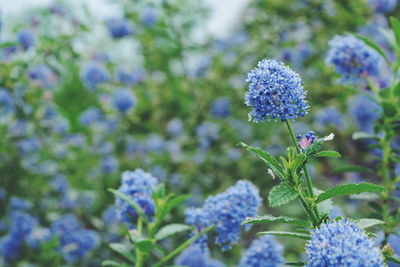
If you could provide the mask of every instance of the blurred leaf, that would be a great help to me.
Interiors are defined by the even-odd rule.
[[[137,248],[143,252],[147,252],[146,253],[150,251],[153,247],[153,241],[149,239],[143,239],[143,240],[136,242],[135,245]]]
[[[245,219],[246,220],[242,222],[242,226],[243,224],[258,223],[269,223],[271,222],[284,223],[297,225],[305,227],[310,227],[310,223],[302,219],[298,218],[283,216],[276,217],[271,215],[262,215],[264,216],[249,217]]]
[[[261,149],[252,147],[242,142],[239,144],[244,147],[248,150],[254,152],[273,172],[276,175],[282,180],[286,180],[286,176],[284,175],[284,171],[282,167],[276,159],[271,155],[265,151]]]
[[[119,263],[114,261],[108,260],[106,260],[102,262],[102,266],[107,266],[120,267],[123,265]]]
[[[360,166],[352,165],[343,165],[345,166],[340,166],[333,169],[332,173],[339,174],[339,173],[356,172],[372,172],[372,170],[368,168]]]
[[[381,220],[376,219],[364,218],[363,219],[359,219],[354,222],[360,227],[364,229],[369,228],[373,226],[385,224],[385,222]]]
[[[330,150],[325,150],[327,151],[322,151],[317,153],[316,156],[317,157],[341,157],[341,154],[338,152]]]
[[[383,108],[384,114],[388,116],[388,117],[392,117],[396,115],[397,114],[397,110],[396,106],[389,102],[385,101],[384,100],[381,104]]]
[[[113,243],[109,244],[110,248],[114,251],[118,253],[128,260],[133,263],[135,262],[135,257],[131,251],[133,251],[133,248],[129,248],[129,247],[123,244],[117,243]]]
[[[398,48],[400,45],[400,23],[399,19],[398,19],[394,17],[390,17],[391,27],[394,33],[397,45]]]
[[[317,209],[319,214],[322,217],[326,216],[330,214],[333,208],[333,203],[331,199],[327,199],[327,200],[321,202],[317,204]],[[318,196],[323,193],[325,192],[316,188],[314,188],[314,193]]]
[[[352,34],[356,37],[361,40],[367,45],[372,48],[382,56],[386,62],[390,65],[391,63],[389,59],[387,57],[383,50],[376,44],[371,40],[368,40],[370,39],[364,37],[357,34]]]
[[[177,196],[168,201],[163,211],[162,212],[162,217],[164,217],[173,209],[179,205],[184,201],[189,198],[190,198],[190,195],[186,194],[182,194],[182,195]]]
[[[278,207],[286,204],[293,200],[298,196],[298,192],[297,192],[285,185],[278,185],[273,188],[270,192],[268,196],[268,200],[271,207]]]
[[[352,138],[353,140],[364,139],[379,139],[379,137],[375,135],[363,132],[355,132],[354,134],[353,132]]]
[[[385,191],[385,188],[381,186],[373,184],[367,183],[362,183],[358,184],[349,184],[337,185],[327,190],[319,195],[318,196],[315,203],[319,203],[325,200],[335,197],[344,195],[359,194],[365,192],[378,192]]]
[[[321,148],[324,141],[323,139],[316,139],[316,141],[303,152],[307,157],[307,158],[311,159],[314,158]]]
[[[394,262],[392,263],[400,264],[400,258],[395,257],[387,255],[384,255],[387,261]]]
[[[305,262],[288,262],[286,263],[285,264],[285,265],[294,266],[304,266],[305,264]]]
[[[311,238],[311,236],[306,234],[302,234],[293,232],[273,231],[267,231],[263,232],[258,232],[257,235],[273,235],[280,236],[295,237],[306,240],[310,240]]]
[[[156,240],[160,240],[165,238],[171,235],[184,231],[191,230],[192,228],[191,226],[183,224],[170,224],[163,227],[156,233],[155,238]]]

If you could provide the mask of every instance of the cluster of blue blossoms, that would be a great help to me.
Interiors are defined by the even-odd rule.
[[[351,35],[336,35],[329,43],[330,48],[326,57],[326,64],[334,66],[336,72],[342,75],[344,82],[351,82],[365,76],[374,77],[379,77],[379,64],[381,60],[380,56],[376,51],[369,47],[362,41]]]
[[[369,5],[375,12],[380,13],[387,13],[391,11],[397,6],[398,0],[368,0],[368,3]]]
[[[113,18],[108,21],[108,27],[112,38],[116,39],[123,38],[123,37],[131,35],[133,32],[133,28],[132,24],[129,20],[122,18]]]
[[[297,141],[298,139],[298,144],[301,150],[303,151],[305,150],[314,143],[317,138],[317,137],[314,132],[315,131],[310,131],[306,134],[302,135],[298,134],[296,137]]]
[[[376,267],[385,266],[382,254],[379,248],[375,246],[374,242],[370,239],[368,237],[364,231],[353,222],[348,220],[343,220],[335,222],[331,222],[324,224],[318,229],[314,230],[312,238],[307,245],[306,249],[307,257],[307,267],[334,266],[349,266],[372,267]]]
[[[108,82],[110,78],[110,76],[107,70],[103,65],[98,62],[89,62],[84,64],[81,70],[81,78],[87,88],[92,90],[97,88],[102,84]]]
[[[149,173],[145,172],[141,169],[137,169],[134,171],[125,171],[122,175],[122,183],[118,190],[121,193],[131,198],[135,203],[141,207],[145,214],[149,218],[154,215],[155,211],[155,204],[152,198],[152,193],[156,187],[158,183],[157,179]],[[138,213],[128,202],[118,197],[116,199],[117,214],[119,221],[123,222],[130,226],[138,219]]]
[[[200,246],[201,245],[195,244],[194,244],[182,251],[180,255],[176,258],[175,263],[175,265],[181,266],[194,267],[225,267],[225,264],[217,260],[210,258],[208,251],[204,252]]]
[[[229,250],[233,244],[237,242],[240,236],[241,224],[245,218],[257,215],[258,209],[261,203],[261,200],[258,188],[248,181],[241,180],[226,190],[226,191],[215,196],[211,196],[207,198],[202,208],[191,208],[186,211],[186,223],[191,224],[199,231],[210,225],[215,225],[217,233],[215,240],[215,243],[221,246],[222,250]],[[205,242],[204,238],[199,242]]]
[[[131,90],[127,88],[116,88],[114,92],[112,98],[112,103],[114,108],[119,112],[123,114],[125,114],[129,112],[134,106],[135,102],[135,96]]]
[[[257,67],[248,73],[247,82],[249,83],[247,92],[245,96],[245,104],[253,109],[249,114],[250,121],[259,122],[279,119],[282,121],[293,120],[303,116],[308,113],[309,107],[305,99],[306,95],[306,91],[303,87],[300,76],[281,62],[274,60],[270,60],[264,59],[258,63]]]
[[[370,134],[374,133],[374,125],[376,121],[380,118],[381,109],[379,105],[368,97],[364,95],[356,95],[350,99],[349,104],[349,111],[350,115],[355,121],[357,125],[359,130]]]
[[[276,267],[281,266],[284,262],[283,253],[283,249],[282,245],[277,242],[273,237],[269,236],[264,236],[260,238],[253,241],[251,245],[246,251],[242,257],[240,261],[239,267]]]

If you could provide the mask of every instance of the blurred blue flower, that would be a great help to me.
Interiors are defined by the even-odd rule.
[[[387,13],[391,11],[397,6],[398,2],[398,0],[368,0],[368,4],[375,12],[380,13]]]
[[[187,248],[182,251],[175,260],[175,265],[191,267],[225,267],[225,264],[217,260],[210,258],[209,255],[208,251],[204,251],[199,245],[195,244],[193,244]]]
[[[113,38],[118,39],[132,34],[133,32],[133,27],[132,22],[128,20],[123,18],[111,18],[113,19],[109,19],[107,23],[108,27],[110,33]]]
[[[375,77],[379,77],[379,64],[382,58],[376,51],[369,47],[362,41],[351,35],[336,35],[329,43],[330,48],[326,57],[326,63],[333,66],[337,72],[343,76],[343,81],[348,82],[356,80],[365,76]]]
[[[14,101],[12,96],[8,90],[3,88],[4,89],[0,89],[0,116],[3,117],[8,116],[14,112],[15,108],[15,106]]]
[[[10,212],[17,211],[17,210],[24,211],[31,209],[33,205],[30,201],[25,199],[14,196],[12,196],[10,200],[9,206],[8,208]]]
[[[329,107],[318,110],[315,116],[315,121],[318,127],[321,129],[325,126],[330,126],[335,128],[336,129],[342,129],[343,127],[344,120],[343,115],[336,107]]]
[[[308,113],[309,107],[305,99],[306,93],[302,85],[301,79],[299,75],[279,61],[264,59],[258,63],[257,67],[248,73],[246,81],[249,83],[247,92],[245,96],[245,104],[253,109],[249,114],[249,121],[259,122],[279,119],[282,121],[293,120],[303,116]]]
[[[140,13],[140,19],[141,23],[145,26],[150,27],[156,24],[157,21],[159,16],[158,11],[155,7],[150,6],[146,6],[148,7],[143,8]]]
[[[86,110],[81,114],[79,119],[81,124],[85,126],[88,126],[93,124],[101,120],[102,119],[102,115],[100,110],[96,108],[93,107]]]
[[[210,112],[212,116],[217,117],[225,118],[229,116],[231,112],[230,109],[230,99],[227,97],[220,97],[213,101]]]
[[[131,86],[135,85],[140,82],[144,80],[145,76],[145,71],[141,69],[139,69],[132,71],[128,71],[122,68],[118,68],[116,72],[115,73],[115,80],[120,83],[124,85]]]
[[[110,78],[109,75],[108,70],[101,64],[97,62],[86,62],[81,69],[80,76],[84,83],[87,88],[92,90],[97,88],[98,87],[102,84],[108,82]]]
[[[34,137],[31,137],[20,140],[17,144],[17,148],[18,147],[20,153],[24,155],[27,154],[31,153],[36,152],[40,149],[41,145],[40,141],[38,138]]]
[[[311,239],[306,246],[307,260],[306,266],[310,267],[331,266],[357,266],[372,267],[385,266],[380,249],[376,247],[373,241],[369,239],[365,232],[353,222],[348,220],[342,220],[337,222],[331,222],[323,224],[317,229],[315,229]]]
[[[219,137],[219,125],[212,122],[205,121],[196,128],[196,136],[198,137],[200,145],[201,148],[205,148],[209,147],[212,142],[217,140]]]
[[[50,185],[53,190],[60,194],[64,194],[68,191],[70,187],[65,175],[61,174],[58,174],[58,175],[52,178],[50,182]]]
[[[240,261],[239,267],[275,267],[282,266],[284,262],[283,253],[283,248],[281,244],[276,241],[273,237],[269,236],[263,236],[253,241],[249,248],[245,252]]]
[[[103,211],[102,215],[102,219],[105,225],[108,226],[119,223],[118,222],[117,209],[118,208],[114,205],[110,205],[106,208],[107,209]]]
[[[18,258],[20,252],[21,252],[23,244],[20,240],[14,237],[10,234],[6,235],[0,239],[0,258],[3,258],[5,262],[10,263],[17,258]]]
[[[258,188],[248,181],[241,180],[229,188],[224,192],[217,195],[208,197],[201,209],[188,209],[185,214],[186,216],[186,223],[193,225],[198,230],[202,230],[206,226],[214,224],[217,232],[215,243],[221,246],[223,250],[229,250],[232,244],[236,243],[239,238],[242,222],[245,218],[257,215],[258,209],[261,203],[261,200]],[[200,241],[204,242],[204,239]]]
[[[381,110],[379,105],[368,97],[363,95],[356,95],[350,99],[348,103],[349,107],[349,111],[350,115],[356,122],[360,131],[366,132],[371,134],[374,133],[374,125],[376,120],[380,118],[380,112]]]
[[[167,125],[166,129],[168,134],[173,137],[177,137],[181,135],[182,134],[183,126],[182,120],[178,118],[173,118],[175,119],[170,120]]]
[[[44,65],[39,65],[31,67],[28,71],[28,76],[32,82],[33,83],[38,86],[44,88],[49,89],[53,87],[57,81],[57,77],[56,75],[48,66]]]
[[[39,248],[41,244],[50,240],[52,236],[51,233],[51,232],[48,228],[36,227],[26,238],[26,242],[30,248]]]
[[[114,108],[119,112],[125,114],[129,112],[134,106],[136,101],[134,93],[129,89],[127,88],[119,88],[114,91],[112,98],[112,103]]]
[[[104,156],[101,161],[101,166],[103,173],[107,175],[112,174],[117,172],[119,167],[119,163],[118,159],[114,156],[110,155],[106,155],[108,156]]]
[[[17,40],[22,49],[26,51],[27,50],[35,45],[36,41],[36,39],[33,32],[31,30],[27,29],[23,29],[17,33]]]
[[[145,172],[141,169],[137,169],[134,171],[126,171],[122,173],[122,183],[118,190],[121,193],[129,197],[141,207],[145,213],[147,217],[151,217],[155,211],[155,205],[152,199],[152,193],[156,186],[158,182],[156,178],[149,173]],[[118,219],[122,222],[124,222],[130,225],[134,224],[138,217],[136,210],[128,203],[124,200],[116,196],[116,203]]]

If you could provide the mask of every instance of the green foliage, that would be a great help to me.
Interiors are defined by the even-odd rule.
[[[273,188],[270,192],[268,196],[268,201],[270,206],[273,207],[278,207],[289,203],[297,198],[298,194],[295,190],[285,185],[278,185]]]
[[[244,224],[263,223],[270,223],[274,222],[279,223],[283,223],[296,225],[304,227],[309,227],[311,226],[308,221],[303,220],[303,219],[285,216],[281,216],[277,217],[270,215],[264,215],[262,216],[253,217],[249,218],[245,218],[247,219],[241,223]]]
[[[311,236],[306,234],[297,233],[293,232],[275,231],[266,231],[264,232],[260,232],[256,234],[261,235],[271,235],[280,236],[293,237],[305,240],[310,240],[311,238]]]
[[[320,194],[318,196],[315,203],[319,203],[331,198],[333,198],[339,196],[355,194],[358,194],[366,192],[381,192],[386,190],[383,186],[379,186],[374,184],[366,183],[362,183],[358,184],[347,184],[339,185],[335,186]]]

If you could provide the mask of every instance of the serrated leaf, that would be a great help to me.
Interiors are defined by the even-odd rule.
[[[380,138],[375,135],[363,132],[354,132],[352,136],[353,141],[354,140],[363,139],[377,139]]]
[[[321,148],[324,141],[323,139],[316,139],[316,141],[303,152],[307,157],[309,159],[310,159],[314,158]]]
[[[265,151],[259,148],[252,147],[242,142],[241,141],[240,145],[244,147],[248,150],[254,152],[257,156],[259,158],[272,170],[279,179],[283,180],[286,178],[284,174],[284,171],[282,167],[278,161],[271,155]]]
[[[150,251],[153,247],[153,241],[149,239],[143,239],[143,240],[136,242],[135,245],[140,250],[143,252],[147,252],[146,253]]]
[[[116,190],[112,189],[108,189],[109,191],[118,197],[124,200],[135,209],[138,214],[143,218],[144,222],[149,223],[148,219],[143,210],[139,205],[126,195]]]
[[[342,166],[335,168],[332,172],[336,174],[340,173],[355,172],[372,172],[372,170],[368,168],[360,166],[352,165],[346,165]]]
[[[160,240],[165,238],[171,235],[184,231],[191,230],[192,228],[191,226],[183,224],[170,224],[163,227],[156,233],[155,238],[156,240]]]
[[[292,189],[285,185],[278,185],[273,188],[270,192],[268,196],[268,200],[271,207],[278,207],[286,204],[295,199],[298,195],[298,193]]]
[[[356,224],[363,229],[366,229],[377,225],[381,225],[385,224],[385,222],[381,220],[375,219],[365,218],[354,221]]]
[[[361,36],[357,34],[352,34],[356,37],[361,40],[367,45],[372,48],[382,56],[389,65],[391,65],[391,63],[382,49],[376,44],[371,40],[370,40],[367,38]]]
[[[121,264],[117,262],[110,260],[105,260],[102,262],[102,266],[108,266],[117,267],[121,267]]]
[[[310,240],[311,238],[311,236],[306,234],[297,233],[293,232],[273,231],[266,231],[264,232],[258,232],[257,235],[270,235],[281,236],[294,237],[299,238],[305,240]]]
[[[327,150],[319,152],[316,154],[316,157],[341,157],[341,154],[338,152],[330,150]]]
[[[350,195],[349,197],[350,199],[363,200],[376,200],[380,199],[379,195],[376,193],[364,192],[366,193],[361,193],[357,195]]]
[[[264,216],[249,217],[245,219],[246,220],[242,222],[242,226],[243,224],[258,223],[269,223],[273,222],[280,223],[284,223],[297,225],[305,227],[310,227],[310,224],[306,221],[299,218],[298,218],[283,216],[276,217],[271,215],[262,215]]]
[[[135,257],[132,252],[131,254],[131,249],[125,245],[124,244],[116,243],[113,243],[109,244],[110,248],[114,251],[121,255],[129,261],[133,263],[135,262]],[[133,252],[133,249],[132,250]]]
[[[338,185],[331,188],[327,190],[319,195],[318,196],[315,203],[319,203],[325,200],[335,197],[339,196],[355,194],[359,194],[365,192],[380,192],[385,191],[385,188],[381,186],[373,184],[367,183],[362,183],[358,184],[348,184]]]

